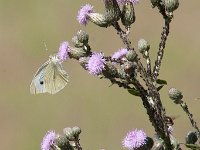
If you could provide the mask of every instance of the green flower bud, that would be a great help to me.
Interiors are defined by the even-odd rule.
[[[89,39],[89,36],[85,31],[81,30],[77,32],[77,37],[79,42],[85,44],[87,44]]]
[[[105,16],[101,14],[97,13],[90,13],[89,15],[88,13],[89,20],[95,24],[101,27],[106,27],[110,26],[110,23],[107,21]]]
[[[109,24],[113,24],[111,23],[116,22],[120,19],[121,12],[118,4],[116,0],[104,0],[106,12],[105,17],[108,23],[109,21]]]
[[[179,104],[182,100],[183,96],[181,92],[175,88],[170,88],[172,89],[169,89],[168,95],[169,93],[169,98],[173,100],[175,102],[173,103]]]
[[[84,47],[80,48],[76,48],[70,47],[71,51],[70,49],[70,57],[77,59],[79,59],[81,57],[87,56],[87,52],[88,53],[86,49]]]
[[[66,138],[70,141],[71,141],[75,140],[74,133],[73,129],[68,127],[69,128],[65,128],[63,131],[66,136]]]
[[[126,55],[126,57],[128,61],[132,61],[132,62],[136,59],[137,55],[136,54],[133,50],[129,50]]]
[[[74,46],[78,48],[83,47],[83,43],[80,42],[78,38],[78,36],[74,36],[72,39],[72,44],[73,42]]]
[[[57,137],[56,141],[56,145],[62,150],[74,150],[74,148],[70,145],[69,141],[66,137],[60,136],[58,137]]]
[[[185,139],[186,139],[186,144],[195,144],[196,143],[198,139],[196,133],[191,131],[189,132],[188,133]]]
[[[141,38],[138,42],[138,49],[140,53],[144,54],[144,52],[149,50],[150,49],[150,45],[149,44],[146,40],[142,39]]]
[[[129,2],[128,2],[124,4],[122,10],[121,21],[124,26],[128,27],[135,22],[135,15],[133,3]]]
[[[78,137],[81,132],[81,129],[78,127],[76,126],[72,128],[74,133],[74,136],[77,137]]]
[[[164,5],[167,12],[172,12],[177,9],[179,5],[179,1],[177,0],[163,0]]]

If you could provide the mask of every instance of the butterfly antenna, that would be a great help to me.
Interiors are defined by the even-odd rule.
[[[48,51],[48,49],[45,41],[43,41],[44,45],[46,51]]]
[[[50,56],[49,49],[48,51],[47,45],[45,41],[43,41],[45,49],[49,56]]]

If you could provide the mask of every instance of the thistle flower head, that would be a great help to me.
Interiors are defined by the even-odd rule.
[[[140,1],[138,0],[117,0],[118,4],[126,4],[124,3],[130,2],[134,4],[136,4]]]
[[[55,141],[56,137],[56,133],[53,131],[47,131],[49,132],[45,135],[41,144],[41,150],[51,150],[51,148],[53,145]]]
[[[68,52],[70,51],[69,44],[67,41],[65,41],[61,43],[59,49],[58,53],[57,54],[57,55],[61,61],[62,63],[64,61],[69,57]]]
[[[88,19],[88,15],[93,12],[93,6],[89,4],[85,4],[87,5],[82,6],[80,10],[78,12],[77,18],[78,22],[82,25],[86,25],[87,24],[89,20]]]
[[[136,130],[131,131],[128,133],[127,134],[123,140],[122,143],[123,147],[124,147],[130,150],[134,150],[139,148],[145,144],[146,144],[146,140],[147,136],[145,132],[144,131],[135,129]]]
[[[95,51],[89,59],[87,65],[86,63],[86,67],[90,74],[94,75],[98,75],[102,73],[102,72],[105,67],[105,59],[103,58],[103,54],[101,53],[97,53]]]
[[[124,48],[122,48],[120,49],[112,55],[112,59],[116,59],[116,60],[121,58],[125,56],[127,54],[128,50]]]

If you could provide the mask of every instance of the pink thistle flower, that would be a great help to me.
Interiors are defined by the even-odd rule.
[[[61,61],[62,62],[66,60],[69,56],[68,53],[70,50],[69,44],[66,40],[64,43],[63,41],[60,45],[59,50],[57,54],[58,57]]]
[[[45,135],[41,144],[41,150],[51,150],[52,147],[55,141],[56,137],[56,133],[53,131],[47,131],[49,132]]]
[[[93,75],[97,75],[101,74],[105,66],[105,59],[103,58],[103,54],[101,53],[95,53],[97,52],[93,53],[92,55],[89,59],[87,64],[86,65],[87,70],[88,68],[89,73]]]
[[[124,48],[122,48],[120,49],[112,55],[112,59],[116,59],[116,60],[121,58],[125,56],[127,54],[128,50]]]
[[[124,147],[130,150],[134,150],[139,148],[145,144],[146,144],[146,140],[147,136],[145,132],[144,131],[135,129],[135,130],[129,132],[122,141],[122,143],[123,147]]]
[[[85,4],[87,5],[82,6],[80,10],[78,12],[77,18],[78,22],[82,25],[86,25],[87,24],[89,20],[88,19],[88,15],[93,12],[93,6],[89,4]]]

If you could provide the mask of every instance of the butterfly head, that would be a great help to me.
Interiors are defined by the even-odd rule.
[[[61,61],[57,55],[50,55],[49,58],[49,60],[53,62],[54,63],[61,62]]]

